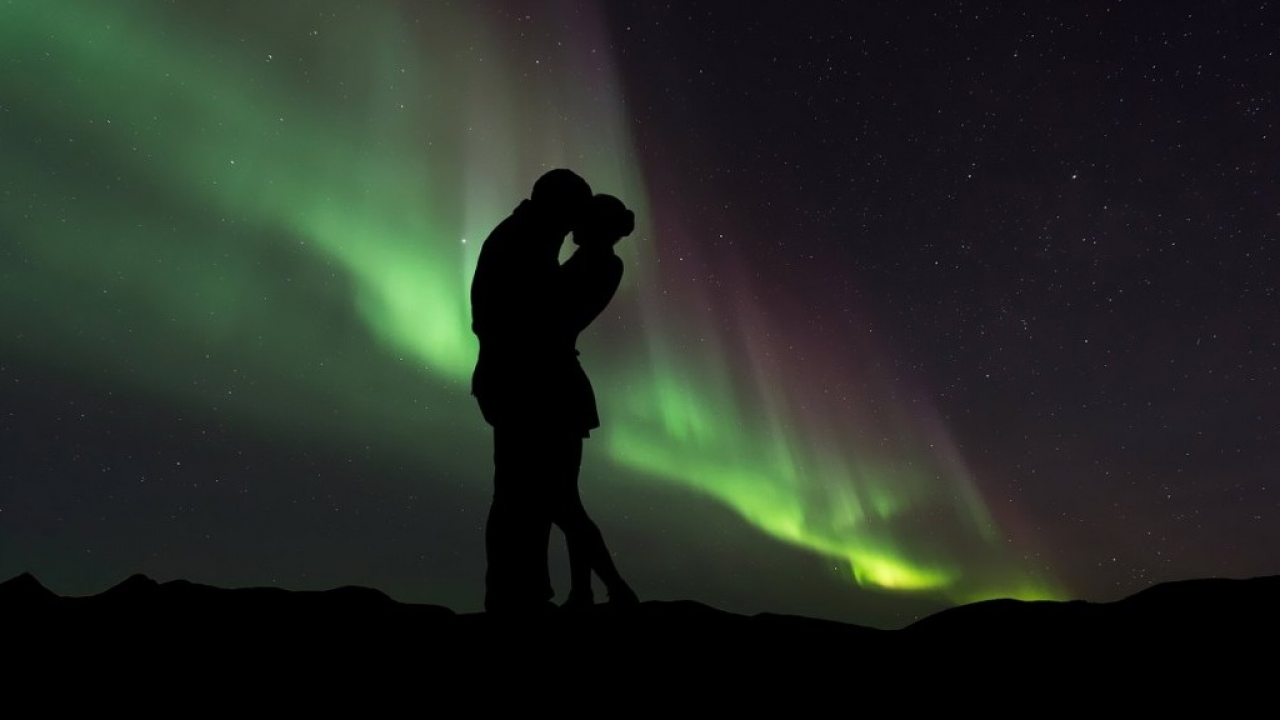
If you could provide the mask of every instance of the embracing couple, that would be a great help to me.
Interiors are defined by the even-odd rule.
[[[624,266],[612,247],[634,229],[634,215],[616,197],[593,194],[586,181],[571,171],[559,168],[545,174],[535,182],[531,195],[491,232],[482,248],[471,287],[472,327],[481,347],[471,386],[484,418],[494,429],[494,493],[486,527],[486,610],[493,612],[526,612],[554,608],[546,555],[552,523],[564,532],[570,560],[571,590],[565,607],[580,608],[593,605],[592,572],[602,578],[613,604],[635,604],[638,597],[617,572],[601,533],[582,505],[577,486],[584,440],[599,423],[593,388],[578,359],[576,338],[607,306],[620,284]],[[561,246],[570,231],[578,248],[562,266],[559,262]]]

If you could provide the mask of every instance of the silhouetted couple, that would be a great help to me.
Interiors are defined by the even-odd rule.
[[[567,169],[546,172],[534,185],[531,196],[493,230],[482,247],[471,288],[472,328],[481,344],[471,387],[486,421],[494,428],[494,492],[486,529],[486,610],[501,612],[536,611],[554,607],[546,557],[552,523],[566,535],[572,584],[566,607],[585,607],[594,603],[591,581],[593,570],[606,585],[611,603],[636,603],[636,595],[618,573],[601,534],[583,506],[577,489],[584,439],[600,424],[593,389],[577,358],[576,337],[605,309],[619,286],[624,267],[612,247],[634,229],[634,216],[616,197],[593,194],[586,181]],[[578,249],[562,266],[559,262],[561,245],[571,230]]]

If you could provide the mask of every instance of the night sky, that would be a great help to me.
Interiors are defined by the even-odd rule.
[[[11,0],[0,2],[0,580],[28,570],[60,594],[93,594],[136,572],[226,586],[374,586],[401,600],[479,610],[483,592],[483,526],[491,488],[491,435],[467,390],[476,350],[466,293],[482,240],[547,169],[569,166],[637,211],[637,231],[619,247],[628,268],[619,294],[578,345],[599,397],[602,426],[586,444],[581,491],[624,573],[643,599],[693,599],[734,611],[795,613],[894,628],[946,605],[992,597],[1117,599],[1161,580],[1280,573],[1280,127],[1280,6],[1269,2],[647,2],[383,1]],[[562,600],[568,573],[558,536],[551,553]]]

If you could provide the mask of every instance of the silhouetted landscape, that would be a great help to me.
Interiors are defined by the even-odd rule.
[[[1119,601],[1109,603],[994,600],[947,609],[895,631],[778,614],[736,615],[692,601],[651,601],[620,609],[603,603],[585,611],[553,611],[521,618],[459,613],[445,607],[399,603],[374,588],[343,587],[321,592],[262,588],[225,589],[179,580],[161,583],[138,574],[95,596],[62,597],[44,587],[33,575],[23,574],[0,584],[0,609],[11,622],[10,648],[72,656],[117,647],[150,648],[149,655],[191,669],[216,667],[233,655],[238,663],[325,667],[360,674],[388,668],[474,671],[476,657],[499,663],[486,672],[529,672],[519,659],[544,658],[563,671],[606,673],[662,664],[685,669],[707,668],[751,675],[769,672],[792,673],[843,665],[889,676],[902,670],[895,657],[926,673],[945,670],[938,662],[963,648],[1005,657],[999,668],[1016,668],[1030,653],[1052,657],[1090,657],[1094,663],[1131,662],[1138,659],[1221,664],[1244,661],[1250,648],[1267,647],[1279,637],[1280,576],[1245,579],[1200,579],[1157,585]],[[548,666],[536,672],[559,672]]]

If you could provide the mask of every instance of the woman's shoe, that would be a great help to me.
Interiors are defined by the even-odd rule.
[[[567,599],[560,607],[562,610],[575,611],[582,611],[591,609],[594,605],[594,596],[590,593],[576,593],[572,591]]]
[[[637,594],[628,586],[624,585],[610,590],[608,604],[611,606],[634,606],[640,603]]]

